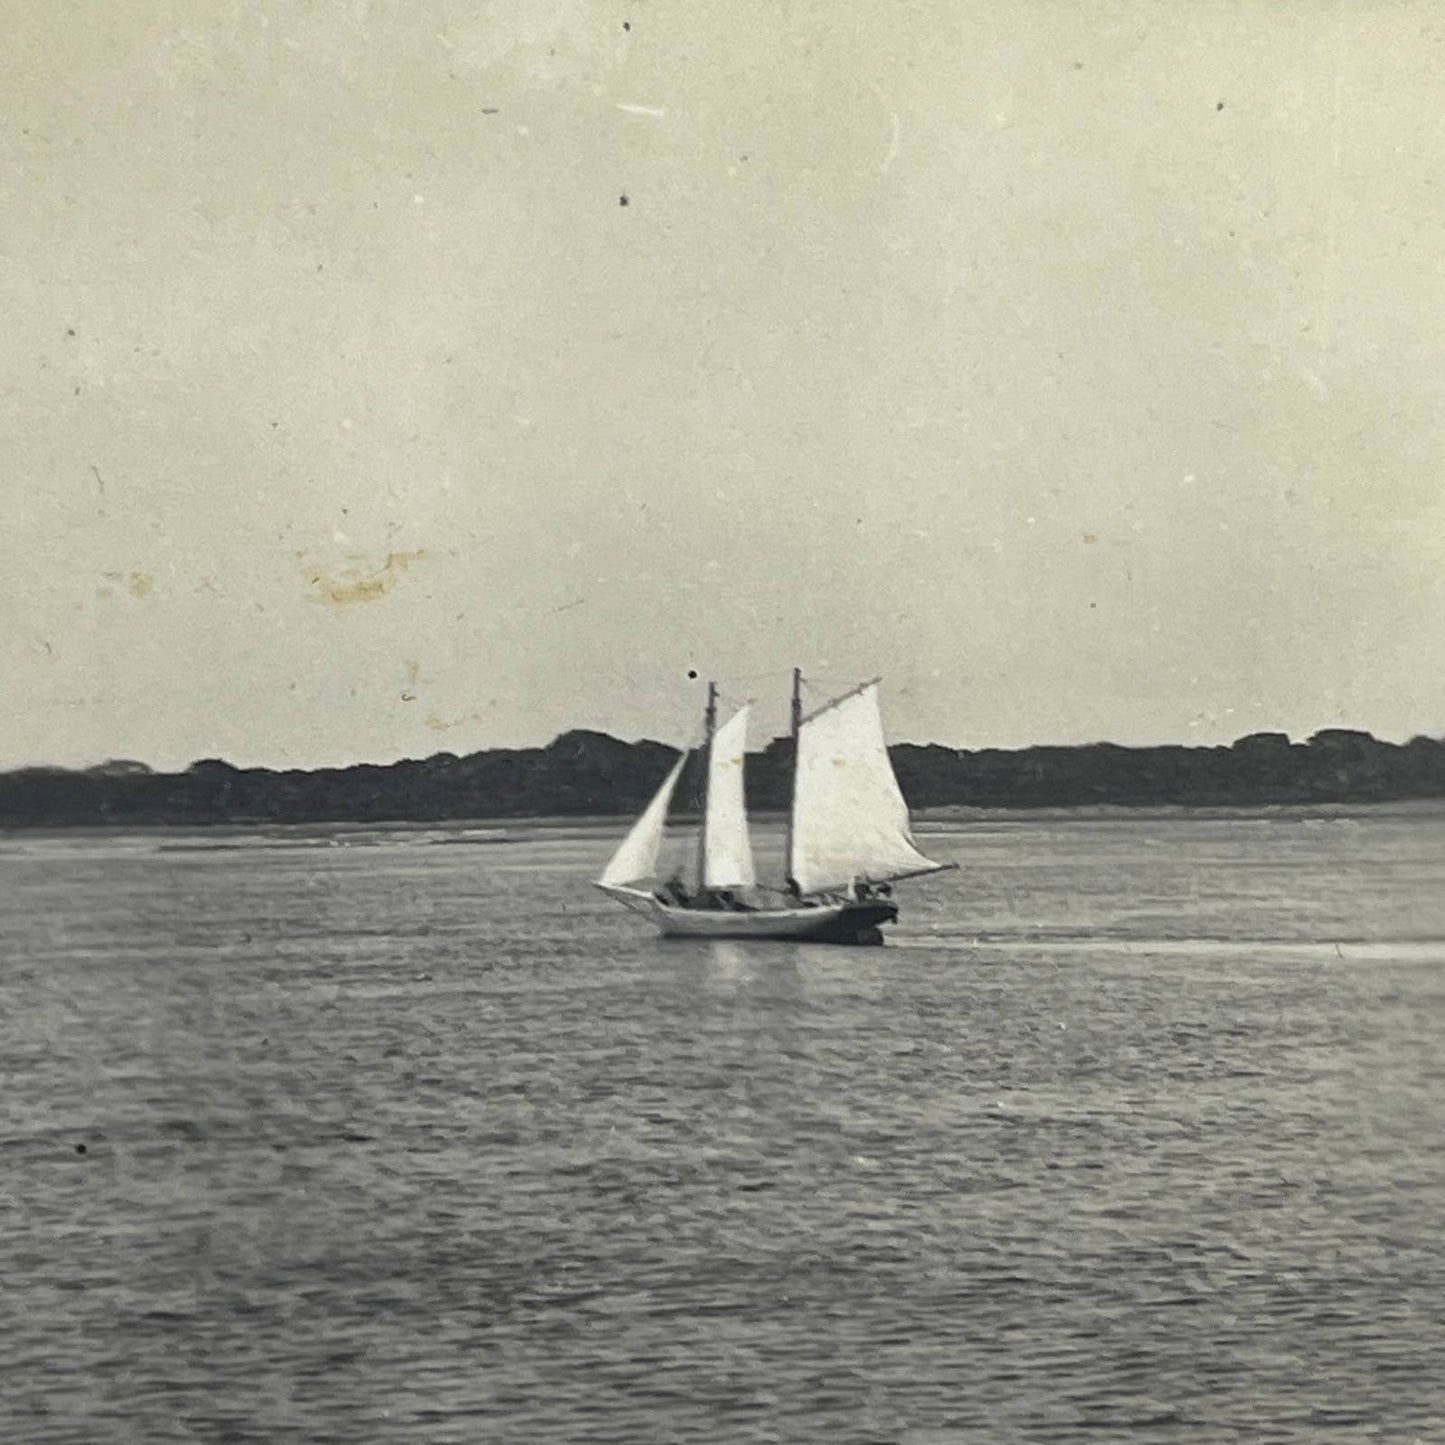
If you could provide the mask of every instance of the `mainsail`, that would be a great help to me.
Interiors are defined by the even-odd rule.
[[[668,808],[686,759],[685,753],[678,760],[644,811],[634,824],[615,853],[597,883],[604,887],[619,887],[650,877],[655,870],[661,847]]]
[[[790,874],[804,894],[841,889],[856,880],[880,881],[935,871],[941,868],[918,852],[911,835],[906,805],[889,760],[883,731],[876,683],[870,683],[802,720],[796,739],[796,768],[792,812]]]
[[[749,887],[755,883],[755,871],[748,831],[744,782],[744,765],[749,706],[745,706],[714,733],[709,751],[706,805],[703,829],[703,882],[706,887],[726,889]]]

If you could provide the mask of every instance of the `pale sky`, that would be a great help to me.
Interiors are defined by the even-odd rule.
[[[1433,1],[1377,3],[784,0],[278,0],[262,7],[210,0],[12,0],[0,62],[0,484],[4,490],[0,766],[129,757],[170,768],[215,755],[243,764],[314,765],[540,743],[573,725],[679,742],[692,730],[702,674],[770,699],[762,722],[780,722],[788,666],[846,681],[882,673],[890,737],[972,747],[1092,740],[1218,742],[1255,730],[1357,726],[1394,739],[1445,732],[1445,88],[1445,16]]]

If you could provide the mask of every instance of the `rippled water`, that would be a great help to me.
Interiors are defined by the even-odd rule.
[[[1409,809],[1341,817],[993,818],[933,825],[929,849],[962,869],[912,888],[889,948],[665,943],[585,885],[615,836],[606,828],[461,829],[12,837],[0,842],[0,1039],[5,1099],[0,1151],[0,1440],[21,1442],[936,1441],[1445,1441],[1445,815]]]

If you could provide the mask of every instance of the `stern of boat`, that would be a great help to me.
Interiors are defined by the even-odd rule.
[[[884,940],[882,929],[884,925],[896,922],[899,912],[897,904],[890,901],[853,902],[836,911],[826,922],[815,936],[818,941],[860,946],[879,946]]]

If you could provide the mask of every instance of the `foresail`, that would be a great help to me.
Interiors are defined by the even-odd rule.
[[[714,733],[709,756],[707,807],[704,823],[703,870],[705,887],[729,889],[752,886],[755,881],[755,870],[748,831],[744,781],[746,738],[750,707],[746,705]]]
[[[932,871],[939,867],[918,852],[911,835],[906,804],[894,774],[885,743],[876,684],[872,683],[807,719],[799,729],[792,820],[791,875],[805,894],[844,888],[855,879],[881,880]]]
[[[647,807],[634,824],[615,853],[598,881],[603,887],[615,887],[651,877],[655,869],[661,848],[668,807],[687,757],[682,754]]]

